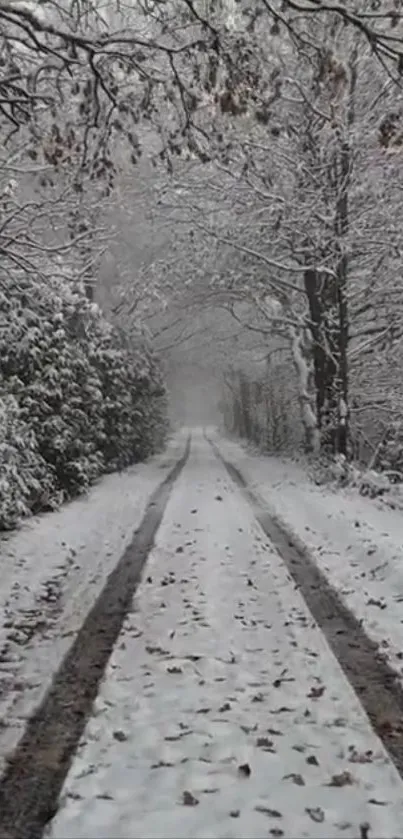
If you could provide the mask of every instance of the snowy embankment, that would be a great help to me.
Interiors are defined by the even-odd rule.
[[[366,633],[379,645],[380,651],[403,680],[403,511],[382,508],[379,501],[360,496],[357,489],[328,488],[314,485],[309,479],[301,466],[280,458],[251,454],[234,441],[229,441],[210,433],[224,457],[238,467],[250,487],[262,500],[266,508],[301,542],[308,548],[318,566],[326,575],[330,583],[341,595],[346,604],[362,622]]]
[[[83,497],[64,506],[57,512],[47,514],[28,520],[19,531],[0,539],[0,772],[6,754],[16,743],[27,718],[43,696],[55,671],[100,592],[108,575],[117,563],[140,523],[150,496],[182,453],[186,442],[186,432],[173,436],[164,453],[124,471],[104,478]]]
[[[403,837],[403,783],[371,728],[360,704],[279,557],[256,522],[252,510],[202,437],[194,434],[191,456],[171,495],[142,582],[108,664],[97,700],[63,790],[60,807],[46,834],[53,839],[108,837],[139,839],[223,839],[227,837],[302,837],[360,839]]]

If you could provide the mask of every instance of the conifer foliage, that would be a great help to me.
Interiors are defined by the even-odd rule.
[[[38,276],[22,273],[18,281],[2,276],[0,286],[0,460],[2,466],[0,481],[0,529],[10,529],[24,516],[57,507],[63,501],[84,491],[103,473],[124,467],[148,456],[163,444],[166,428],[166,398],[160,367],[148,348],[140,339],[128,349],[117,332],[105,319],[96,305],[89,301],[81,287],[64,281],[44,282]]]

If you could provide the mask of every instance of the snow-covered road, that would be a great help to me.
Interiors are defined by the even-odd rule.
[[[360,704],[276,551],[271,547],[250,508],[200,432],[193,435],[190,459],[175,485],[133,605],[110,658],[101,689],[63,789],[59,809],[46,834],[53,839],[119,837],[153,839],[252,837],[304,837],[360,839],[403,837],[403,782],[372,729]]]

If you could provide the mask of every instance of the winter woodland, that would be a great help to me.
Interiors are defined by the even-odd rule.
[[[182,420],[192,387],[207,411],[218,411],[227,430],[248,439],[267,451],[304,451],[349,461],[384,472],[389,480],[401,481],[403,474],[403,232],[403,6],[398,0],[141,0],[0,0],[0,529],[13,528],[23,515],[51,509],[87,488],[105,472],[121,469],[161,448],[172,423]]]

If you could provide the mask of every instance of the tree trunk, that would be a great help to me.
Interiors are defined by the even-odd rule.
[[[289,332],[291,343],[292,355],[297,374],[297,382],[302,421],[305,433],[305,451],[318,453],[320,445],[320,439],[316,414],[313,407],[314,397],[311,392],[311,369],[312,363],[309,357],[310,349],[310,342],[307,328],[294,326],[289,328]]]

